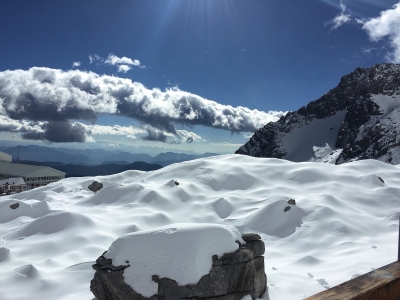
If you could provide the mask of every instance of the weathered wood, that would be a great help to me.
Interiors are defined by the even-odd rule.
[[[395,262],[343,283],[332,288],[307,298],[304,300],[330,300],[334,299],[347,300],[394,300],[400,299],[400,262]]]

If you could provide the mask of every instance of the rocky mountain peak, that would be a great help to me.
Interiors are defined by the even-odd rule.
[[[400,116],[400,64],[379,64],[369,68],[357,68],[354,72],[342,77],[338,86],[332,89],[317,100],[311,102],[295,112],[290,112],[275,122],[271,122],[258,130],[247,143],[238,149],[235,153],[259,157],[270,157],[281,158],[296,161],[318,161],[339,164],[349,161],[372,158],[392,163],[400,163],[400,149],[398,139]]]

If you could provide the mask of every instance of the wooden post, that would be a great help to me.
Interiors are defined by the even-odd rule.
[[[398,261],[400,261],[400,213],[398,214],[399,216],[399,224],[398,228],[399,232],[398,243]]]

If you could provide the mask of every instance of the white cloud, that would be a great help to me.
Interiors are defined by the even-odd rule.
[[[394,50],[388,54],[388,60],[395,63],[400,63],[400,2],[394,5],[392,9],[390,9],[381,12],[379,17],[368,19],[364,24],[362,28],[367,31],[371,40],[374,41],[378,41],[385,37],[387,37],[390,41],[391,46]]]
[[[81,62],[77,61],[78,62],[73,62],[72,67],[75,68],[79,67],[81,64]]]
[[[133,59],[127,57],[123,57],[121,58],[111,53],[110,53],[105,61],[106,64],[111,65],[125,65],[140,66],[140,61],[136,59],[135,60],[131,60]]]
[[[200,125],[237,132],[253,132],[271,121],[275,121],[286,113],[275,111],[265,112],[241,106],[235,107],[221,104],[175,88],[162,91],[158,89],[149,89],[137,82],[133,82],[129,79],[97,74],[92,72],[77,70],[64,71],[56,69],[34,67],[28,70],[0,71],[0,114],[11,119],[43,122],[47,122],[52,130],[62,125],[71,134],[75,134],[78,142],[82,140],[88,128],[83,125],[72,123],[72,127],[66,125],[72,120],[88,120],[95,124],[98,114],[107,114],[124,116],[138,120],[149,126],[144,128],[147,140],[165,141],[170,135],[190,141],[198,139],[195,135],[188,136],[175,129],[175,124]],[[138,132],[132,130],[123,134],[137,136]],[[94,133],[96,127],[89,129]],[[46,134],[48,129],[43,128]]]
[[[103,60],[99,55],[95,54],[93,55],[89,55],[89,59],[90,63],[91,64],[96,61],[101,61]]]
[[[118,68],[118,72],[127,73],[130,69],[131,71],[131,67],[127,65],[119,65]]]
[[[244,138],[249,139],[253,136],[253,133],[246,132],[242,134]]]
[[[201,136],[198,135],[193,132],[191,132],[184,130],[177,130],[177,136],[179,136],[182,142],[189,143],[200,141],[204,141]]]
[[[75,122],[84,126],[87,132],[92,135],[108,135],[131,136],[135,136],[146,133],[146,130],[140,127],[128,126],[124,126],[116,125],[112,126],[100,125],[87,125],[79,122]]]
[[[340,2],[341,12],[332,20],[328,22],[326,22],[326,25],[332,25],[331,29],[333,30],[338,28],[344,24],[348,23],[352,20],[351,15],[345,13],[346,7],[344,3]]]
[[[32,131],[43,132],[43,126],[46,122],[34,122],[26,120],[14,120],[8,117],[9,116],[0,115],[0,131],[15,132],[27,132]]]
[[[156,132],[155,136],[164,136],[167,138],[175,138],[175,143],[189,143],[201,141],[204,141],[201,136],[196,134],[196,133],[184,130],[176,130],[176,134],[165,131],[160,130],[149,125],[141,126],[124,126],[116,125],[112,126],[102,125],[89,125],[78,122],[74,122],[74,124],[79,124],[84,127],[88,135],[102,135],[125,136],[130,140],[134,140],[148,136],[149,131],[152,132]]]
[[[121,58],[111,53],[110,53],[104,63],[108,65],[116,66],[118,70],[118,72],[126,73],[133,68],[130,66],[133,66],[141,68],[145,68],[145,66],[142,66],[139,60],[135,59],[135,60],[130,59],[132,58],[125,57],[121,57]]]
[[[126,73],[134,67],[145,68],[145,66],[141,65],[140,61],[136,59],[132,60],[133,59],[123,56],[125,57],[119,57],[115,55],[111,52],[106,59],[103,58],[96,54],[92,55],[89,55],[89,59],[91,64],[96,61],[99,61],[101,65],[102,64],[108,65],[111,66],[116,66],[118,71],[119,72]]]
[[[374,52],[374,51],[378,51],[379,50],[378,48],[370,47],[368,48],[361,48],[362,52],[368,54],[370,54]]]
[[[220,143],[210,143],[210,145],[218,146],[229,147],[233,147],[238,148],[244,145],[242,144],[236,144],[224,142]]]

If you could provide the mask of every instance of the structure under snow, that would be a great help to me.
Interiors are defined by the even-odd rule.
[[[131,266],[124,270],[124,281],[136,291],[144,296],[149,297],[157,293],[157,283],[152,280],[152,275],[157,275],[161,278],[166,277],[174,280],[180,285],[196,284],[202,276],[208,274],[212,266],[212,255],[221,256],[225,253],[230,253],[240,248],[236,241],[244,242],[241,237],[241,233],[233,226],[206,223],[204,224],[176,224],[159,227],[154,230],[146,230],[137,232],[120,237],[110,246],[109,250],[104,256],[112,260],[114,266],[126,265],[127,260]]]

